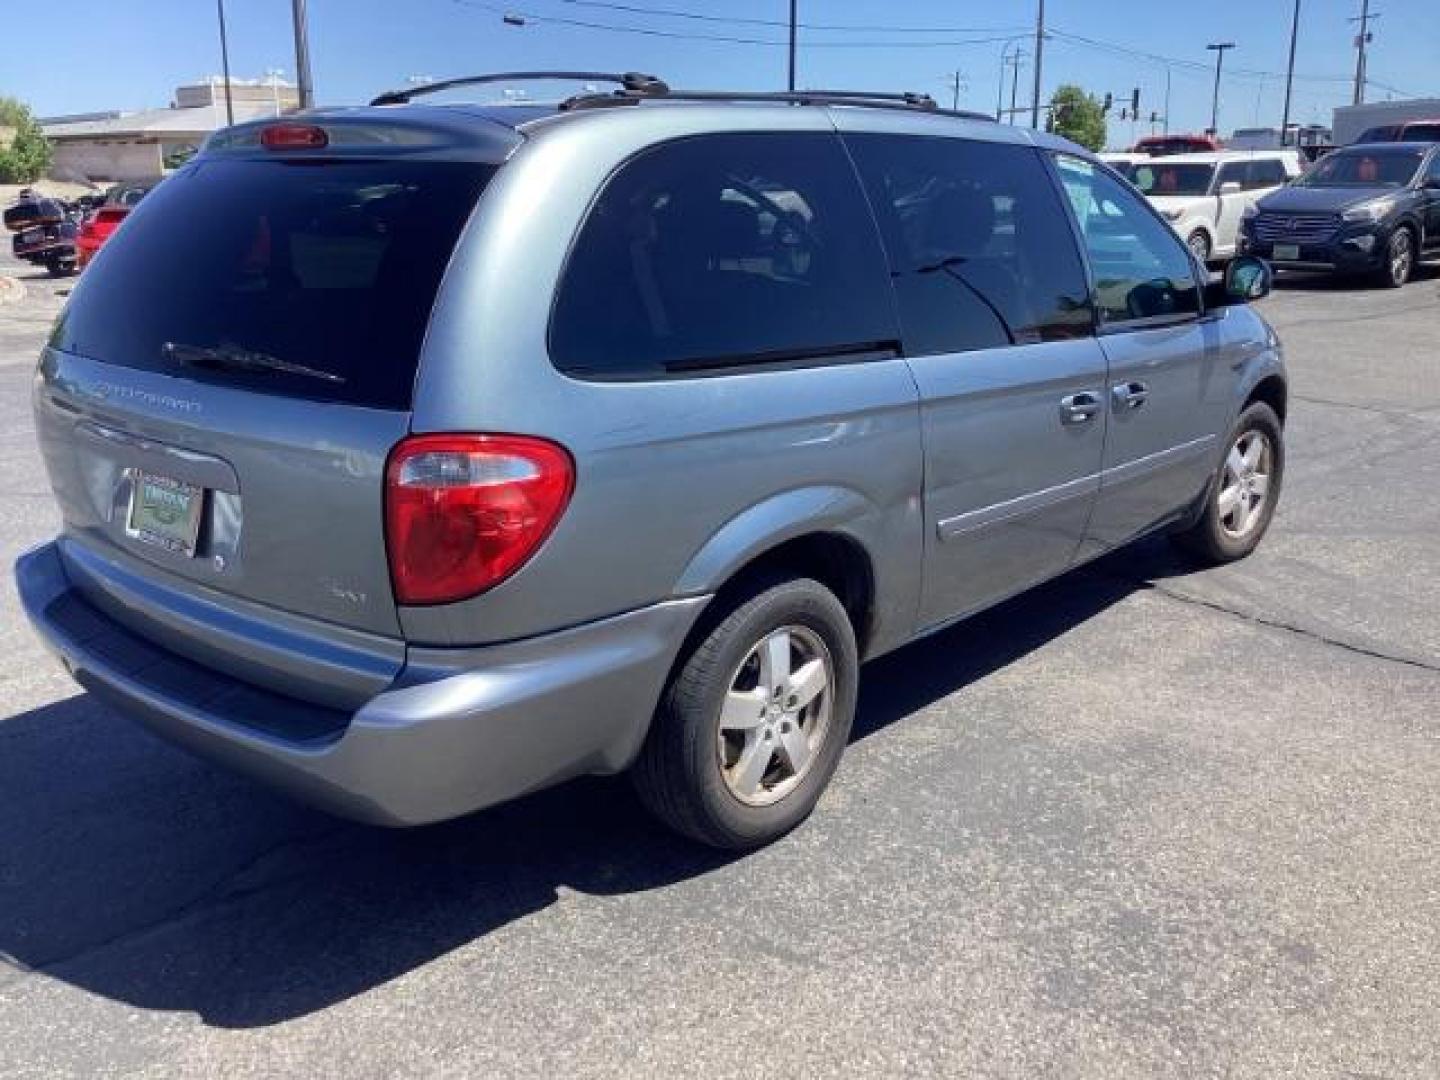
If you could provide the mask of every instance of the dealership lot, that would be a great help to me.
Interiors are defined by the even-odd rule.
[[[333,821],[170,749],[76,692],[23,625],[9,581],[0,590],[4,707],[0,707],[0,1077],[114,1074],[269,1075],[282,1066],[319,1075],[795,1074],[1421,1076],[1440,1071],[1434,1012],[1440,986],[1440,486],[1440,273],[1430,267],[1403,291],[1373,291],[1313,278],[1285,283],[1264,307],[1287,343],[1293,385],[1287,487],[1272,533],[1252,560],[1199,574],[1151,541],[870,666],[847,762],[811,823],[770,849],[735,860],[689,847],[650,824],[620,781],[586,781],[438,828],[389,834]],[[7,563],[57,523],[29,425],[27,398],[34,355],[70,287],[1,257],[0,338],[0,543]]]

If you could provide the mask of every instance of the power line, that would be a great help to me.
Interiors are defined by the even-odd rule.
[[[1156,63],[1209,76],[1213,74],[1212,66],[1202,62],[1169,56],[1127,46],[1112,42],[1053,29],[1047,32],[1052,36],[1071,43],[1086,46],[1121,55],[1146,59]],[[1265,79],[1285,78],[1285,72],[1244,68],[1227,68],[1226,76]],[[1308,75],[1297,73],[1293,77],[1299,81],[1349,83],[1352,77],[1348,75]]]
[[[785,20],[707,14],[664,7],[614,2],[610,0],[557,0],[573,6],[617,11],[629,14],[650,15],[710,23],[787,28],[790,24]],[[798,29],[829,32],[843,32],[939,34],[999,33],[1027,29],[1023,25],[975,27],[941,26],[893,26],[878,24],[834,24],[798,22]]]
[[[456,5],[502,15],[519,16],[528,22],[676,40],[686,40],[728,44],[788,47],[788,40],[751,37],[736,35],[700,33],[602,22],[551,15],[544,15],[476,0],[450,0]],[[1006,40],[1005,36],[984,37],[921,41],[806,41],[806,49],[822,48],[841,49],[918,49],[951,48],[991,43]]]

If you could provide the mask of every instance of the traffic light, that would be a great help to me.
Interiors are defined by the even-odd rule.
[[[1132,92],[1130,111],[1131,118],[1139,118],[1140,102],[1140,89],[1136,86]]]
[[[1110,91],[1105,94],[1103,105],[1102,112],[1108,114],[1111,110],[1113,106],[1113,95]]]

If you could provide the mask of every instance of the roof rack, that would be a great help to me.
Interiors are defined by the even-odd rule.
[[[462,77],[421,84],[409,88],[386,91],[369,102],[373,106],[405,104],[415,97],[436,93],[456,87],[507,82],[553,80],[614,83],[621,88],[617,93],[638,97],[666,95],[669,89],[663,81],[652,75],[633,72],[617,73],[562,71],[527,71],[494,73]]]
[[[797,105],[846,105],[860,107],[917,111],[958,118],[994,122],[994,116],[984,113],[940,108],[934,98],[925,93],[907,92],[900,93],[838,90],[814,90],[789,92],[739,91],[674,91],[667,88],[660,90],[649,90],[638,93],[625,88],[606,94],[597,93],[577,95],[561,103],[561,110],[573,110],[635,104],[647,99],[661,99],[670,101],[787,103]]]

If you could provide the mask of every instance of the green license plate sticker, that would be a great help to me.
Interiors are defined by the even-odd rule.
[[[138,473],[135,478],[126,532],[132,537],[186,557],[194,556],[203,499],[203,488],[167,477]]]

